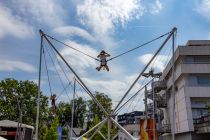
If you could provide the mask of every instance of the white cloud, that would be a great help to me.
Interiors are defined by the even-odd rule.
[[[44,23],[48,25],[53,27],[58,26],[63,24],[64,22],[63,18],[65,14],[64,10],[60,3],[62,3],[58,0],[14,0],[16,1],[12,1],[12,5],[16,12],[21,15],[26,19],[30,18],[29,19],[33,22],[35,21],[39,23]]]
[[[7,35],[11,35],[13,36],[21,39],[29,37],[33,32],[32,27],[31,27],[25,23],[22,22],[18,16],[14,16],[12,15],[12,11],[8,8],[0,4],[0,34],[0,38],[2,38],[6,36]]]
[[[157,55],[159,56],[155,56],[157,57],[153,60],[152,65],[151,67],[160,71],[161,71],[165,68],[166,64],[167,59],[168,61],[169,56],[163,55]],[[145,65],[148,63],[153,56],[153,54],[145,54],[139,57],[138,58],[139,61]]]
[[[98,65],[96,60],[95,60],[80,53],[76,51],[66,47],[65,48],[61,50],[61,53],[64,57],[70,64],[72,66],[76,69],[81,73],[84,73],[86,68],[93,67],[95,69],[96,66]],[[94,49],[87,45],[76,43],[78,42],[70,41],[66,41],[67,44],[87,54],[93,57],[96,57],[98,54],[98,52]]]
[[[102,80],[93,80],[89,78],[83,78],[83,80],[84,80],[86,84],[87,82],[88,87],[91,87],[91,91],[93,88],[96,92],[97,91],[107,94],[111,99],[115,101],[119,101],[121,99],[125,92],[128,85],[124,82],[115,80],[106,80],[108,81]]]
[[[155,3],[150,5],[150,10],[149,8],[150,13],[155,15],[158,14],[159,14],[163,7],[161,2],[159,1],[161,0],[155,0]]]
[[[19,71],[32,72],[36,72],[36,68],[32,65],[24,62],[12,60],[5,60],[1,59],[0,62],[0,71]]]
[[[113,103],[113,107],[116,106],[121,99],[130,87],[132,83],[133,83],[135,79],[133,77],[137,75],[130,75],[132,76],[128,76],[123,79],[119,80],[112,80],[114,79],[108,80],[101,80],[86,78],[88,77],[82,78],[87,85],[89,88],[90,86],[90,90],[94,91],[98,91],[106,94],[112,99]],[[126,100],[139,90],[141,86],[141,84],[137,82],[135,86],[133,88],[129,93],[125,100]]]
[[[85,30],[81,28],[73,26],[62,26],[64,27],[59,27],[55,29],[54,28],[54,32],[59,34],[63,36],[77,36],[82,37],[87,40],[93,42],[97,41],[96,40],[94,37]]]
[[[198,4],[197,2],[197,6],[196,11],[201,15],[206,18],[210,21],[210,1],[208,0],[200,0]]]
[[[81,22],[82,23],[92,29],[100,41],[104,42],[104,45],[108,43],[107,41],[112,42],[108,45],[114,45],[113,41],[110,37],[114,31],[114,29],[115,25],[120,23],[123,25],[135,18],[137,18],[143,15],[144,8],[143,7],[138,0],[111,0],[113,1],[107,0],[101,0],[103,1],[95,0],[85,0],[83,3],[78,5],[77,8],[77,12]]]

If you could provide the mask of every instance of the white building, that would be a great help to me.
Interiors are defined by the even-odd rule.
[[[205,140],[210,139],[210,129],[207,125],[210,121],[210,40],[189,40],[185,46],[178,46],[175,52],[175,73],[175,96],[174,103],[175,109],[172,108],[173,104],[173,99],[171,95],[172,91],[173,80],[172,71],[172,60],[170,61],[164,70],[160,81],[165,81],[167,89],[156,94],[162,95],[162,101],[158,101],[163,105],[156,105],[164,110],[164,119],[162,122],[163,126],[168,125],[172,127],[175,121],[175,140],[193,140],[200,139]],[[164,133],[162,139],[170,140],[171,138],[170,133]],[[166,106],[163,106],[165,100]],[[204,118],[205,122],[203,120]]]

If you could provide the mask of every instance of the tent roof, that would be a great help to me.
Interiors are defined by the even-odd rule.
[[[14,128],[17,128],[18,124],[18,122],[7,120],[1,120],[0,123],[0,127]],[[23,124],[22,123],[22,127],[29,128],[34,130],[34,127],[29,125]]]

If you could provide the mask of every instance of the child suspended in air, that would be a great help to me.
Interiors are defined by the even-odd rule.
[[[111,56],[109,55],[111,54],[106,53],[103,49],[97,57],[100,58],[100,62],[101,62],[99,67],[96,68],[99,72],[103,66],[104,69],[105,67],[108,72],[109,70],[109,69],[107,65],[107,61],[106,58]]]
[[[56,94],[53,94],[53,96],[52,94],[50,98],[52,107],[51,106],[52,112],[54,115],[56,111],[56,105],[55,104],[56,98]]]

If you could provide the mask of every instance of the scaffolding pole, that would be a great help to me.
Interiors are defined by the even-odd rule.
[[[107,140],[110,140],[111,138],[110,134],[111,128],[111,121],[109,116],[108,118],[108,122],[107,120],[108,126],[108,136]]]
[[[101,124],[97,129],[91,136],[91,137],[87,139],[90,140],[95,136],[98,131],[100,131],[103,126],[105,122]]]
[[[127,136],[130,140],[137,140],[128,132],[119,124],[118,124],[117,120],[116,122],[113,118],[110,118],[113,123]]]
[[[99,131],[98,132],[104,140],[107,140],[103,134]]]
[[[147,90],[147,85],[145,85],[145,100],[144,98],[145,102],[144,100],[145,106],[145,119],[147,120],[148,111],[147,102],[148,91]]]
[[[175,127],[176,129],[175,124],[175,118],[176,120],[175,115],[175,31],[172,36],[172,80],[173,84],[172,85],[172,114],[173,112],[172,117],[172,124],[171,129],[172,127],[171,131],[172,129],[172,140],[175,140]]]
[[[72,87],[74,87],[73,91],[74,89],[73,94],[72,107],[71,113],[72,111],[71,122],[71,131],[70,136],[71,140],[72,140],[73,136],[73,129],[74,115],[74,108],[75,104],[74,103],[76,91],[76,81],[74,78],[74,86]]]
[[[105,119],[104,120],[100,122],[89,130],[78,138],[75,140],[81,140],[82,138],[93,130],[107,121],[107,118]]]
[[[155,107],[155,96],[154,87],[153,82],[154,84],[154,77],[152,80],[152,89],[153,103],[153,115],[152,113],[153,117],[153,140],[156,140],[156,132],[155,134],[156,127],[155,114],[155,110],[156,112]]]
[[[40,106],[40,92],[41,78],[41,73],[42,61],[43,47],[43,36],[44,35],[40,34],[41,35],[41,39],[40,54],[39,68],[39,72],[38,87],[37,102],[37,106],[36,121],[36,126],[35,139],[38,140],[38,134],[39,120],[39,114],[40,108],[39,110]]]

